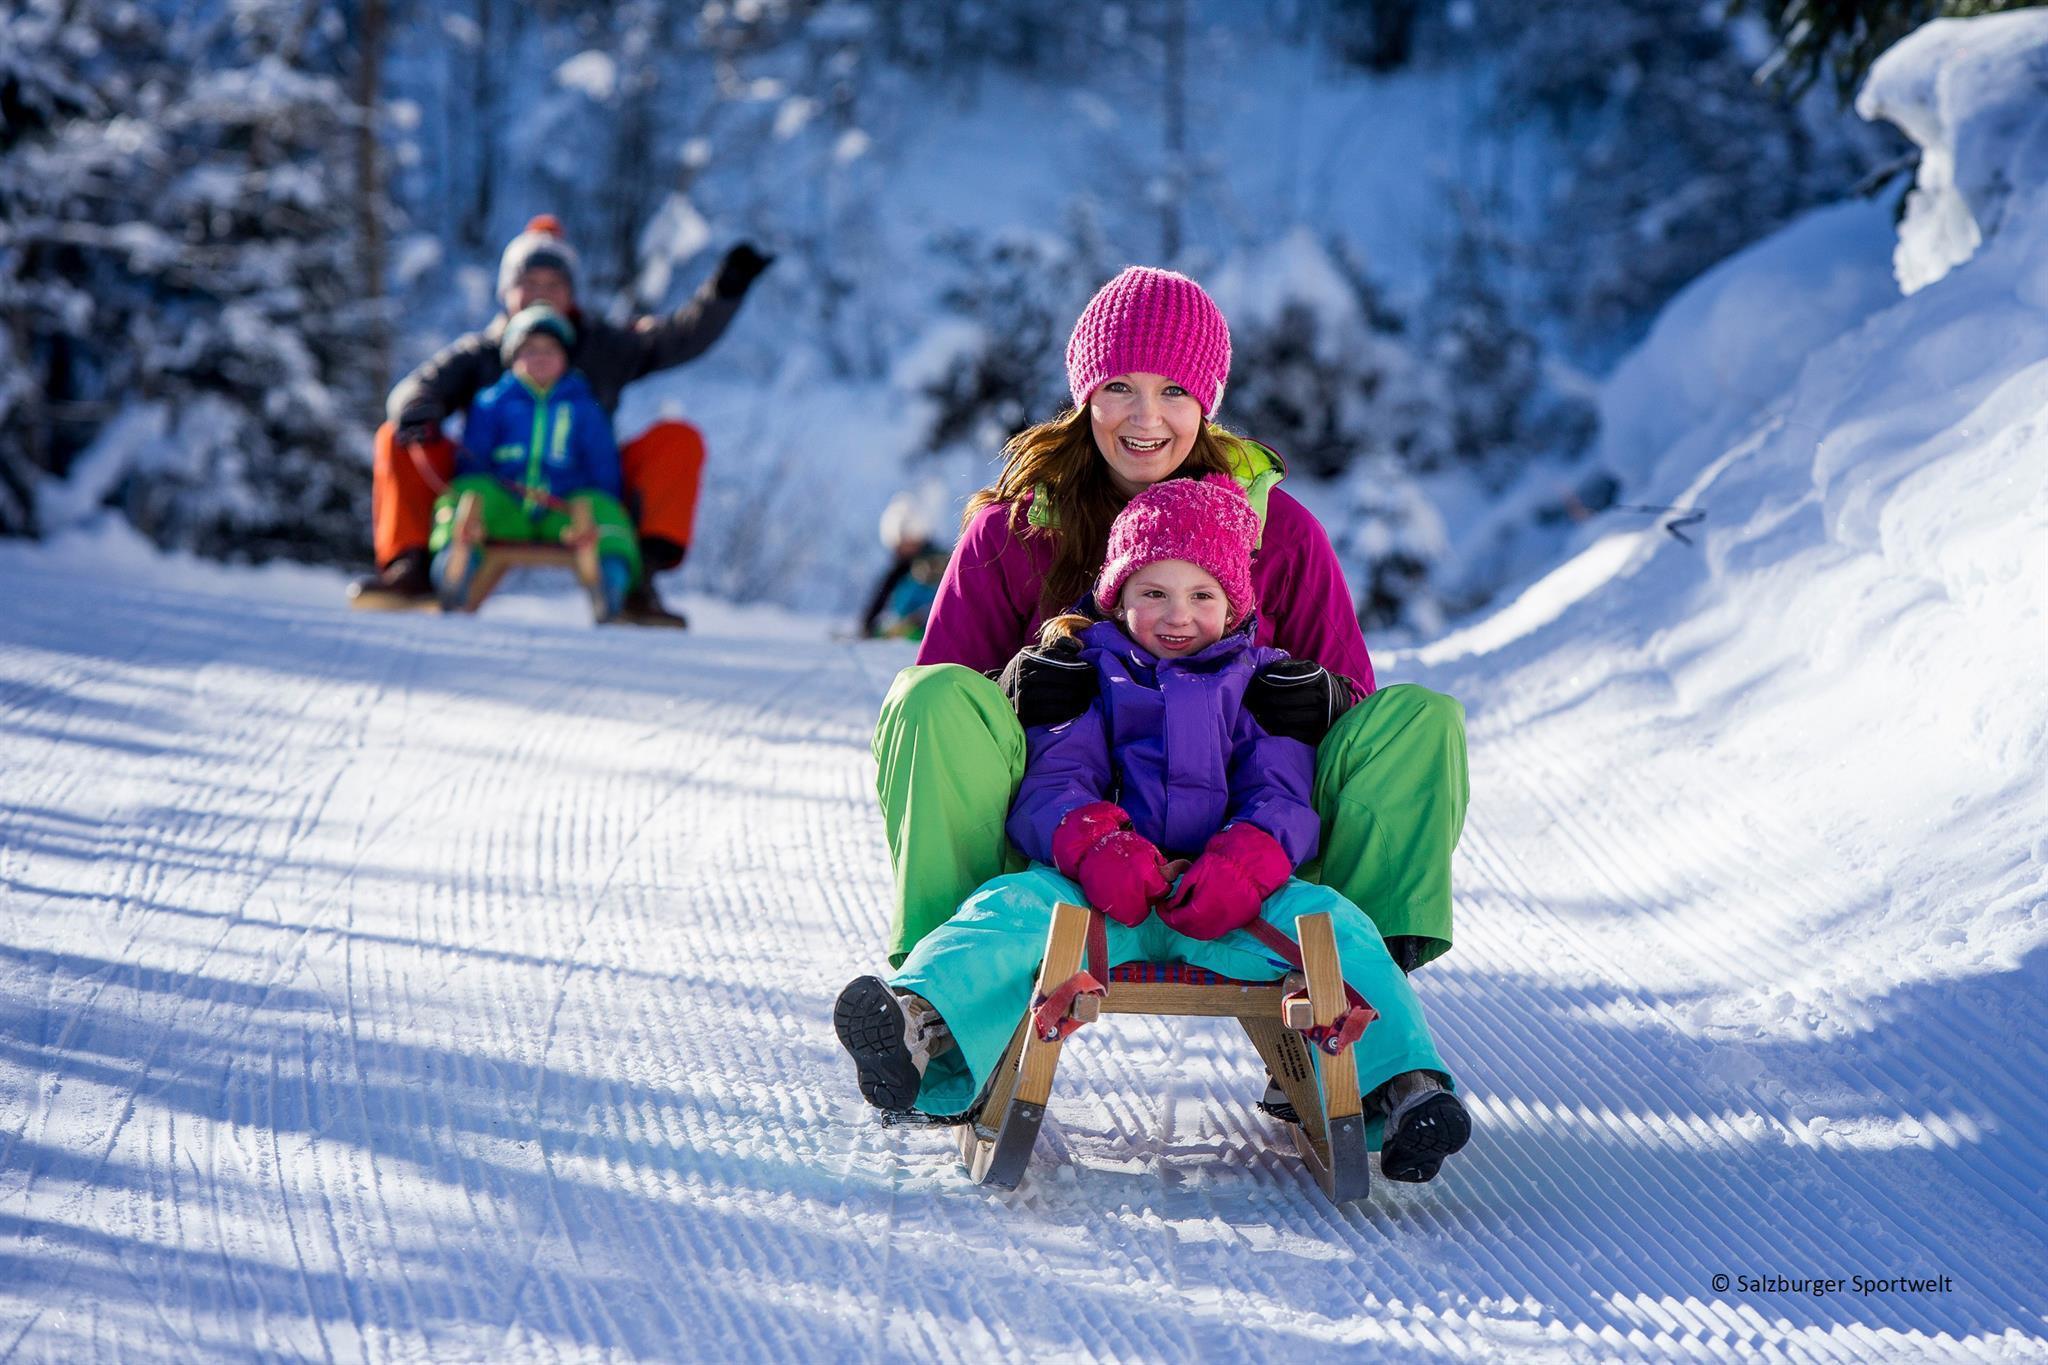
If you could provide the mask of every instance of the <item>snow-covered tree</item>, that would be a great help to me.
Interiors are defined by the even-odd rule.
[[[946,233],[933,247],[952,267],[941,300],[951,316],[936,342],[931,340],[899,370],[897,381],[915,390],[929,406],[925,449],[935,452],[961,446],[990,454],[1014,433],[1072,406],[1062,359],[1069,329],[1108,270],[1104,249],[1086,212],[1075,210],[1066,235],[1014,232],[985,237],[970,233]]]
[[[1386,303],[1376,285],[1338,249],[1328,248],[1303,229],[1231,260],[1214,275],[1214,292],[1232,323],[1232,378],[1222,415],[1230,425],[1283,452],[1294,470],[1313,477],[1333,478],[1359,459],[1382,454],[1409,471],[1435,470],[1452,458],[1447,397],[1437,371],[1415,347],[1407,319]]]
[[[1392,454],[1375,453],[1357,462],[1342,479],[1343,513],[1332,540],[1356,598],[1359,623],[1381,641],[1431,637],[1442,632],[1447,616],[1432,571],[1448,550],[1448,532],[1441,514],[1408,469]]]
[[[2036,6],[2042,0],[1730,0],[1731,11],[1759,13],[1777,37],[1777,46],[1758,74],[1797,95],[1816,83],[1826,73],[1838,98],[1844,105],[1852,98],[1877,57],[1916,28],[1939,17],[1966,17]]]
[[[147,15],[128,7],[66,6],[51,0],[35,0],[0,15],[0,321],[0,533],[23,535],[36,530],[38,490],[64,469],[96,425],[95,395],[74,392],[68,377],[89,359],[94,311],[93,244],[110,236],[100,224],[41,219],[34,208],[40,201],[90,197],[117,174],[139,127],[104,130],[106,111],[132,93],[137,68],[156,50],[160,34]]]
[[[1814,205],[1842,195],[1881,157],[1878,140],[1828,105],[1823,111],[1791,105],[1754,81],[1755,50],[1745,51],[1742,32],[1715,7],[1654,0],[1477,0],[1484,19],[1472,31],[1499,54],[1503,76],[1496,107],[1504,124],[1543,121],[1569,159],[1546,204],[1546,230],[1532,248],[1550,312],[1566,324],[1576,348],[1601,361],[1635,338],[1656,308],[1703,270]]]
[[[360,119],[342,78],[359,8],[242,1],[229,10],[181,10],[173,22],[120,0],[63,5],[37,0],[9,28],[46,24],[38,48],[73,96],[0,150],[0,218],[6,222],[0,279],[17,362],[35,396],[0,438],[13,497],[6,527],[21,532],[114,504],[158,542],[220,556],[344,559],[357,555],[367,518],[367,432],[381,392],[374,340],[380,316],[358,243],[364,213],[382,214],[382,204],[360,202]]]
[[[1544,343],[1517,315],[1503,289],[1504,256],[1511,248],[1500,229],[1468,199],[1458,205],[1460,226],[1449,247],[1446,263],[1422,309],[1423,353],[1440,377],[1448,407],[1452,459],[1474,470],[1488,487],[1499,488],[1518,475],[1531,459],[1570,459],[1584,449],[1594,433],[1597,415],[1586,398],[1559,392],[1546,371],[1558,362],[1546,356]]]

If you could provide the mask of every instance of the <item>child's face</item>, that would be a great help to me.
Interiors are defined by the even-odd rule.
[[[1132,575],[1122,588],[1119,606],[1126,632],[1141,646],[1159,658],[1177,658],[1195,653],[1220,640],[1227,625],[1228,601],[1216,579],[1205,570],[1187,561],[1167,560],[1147,565]]]
[[[548,390],[562,377],[567,367],[567,354],[556,338],[544,333],[536,333],[525,340],[514,354],[513,370],[534,387],[541,390]]]

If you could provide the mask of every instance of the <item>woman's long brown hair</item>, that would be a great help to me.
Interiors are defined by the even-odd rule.
[[[1007,504],[1010,529],[1016,536],[1045,535],[1053,538],[1054,558],[1041,591],[1040,610],[1050,614],[1073,604],[1094,581],[1103,563],[1111,523],[1129,500],[1112,482],[1108,462],[1096,447],[1086,406],[1017,433],[1004,447],[1004,466],[993,484],[972,495],[966,508],[962,527],[990,504]],[[1175,477],[1232,471],[1228,443],[1236,439],[1221,428],[1204,422]],[[1033,526],[1027,522],[1024,498],[1036,488],[1044,489],[1056,527]]]

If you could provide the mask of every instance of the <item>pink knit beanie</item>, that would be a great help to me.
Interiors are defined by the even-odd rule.
[[[1240,486],[1228,475],[1212,473],[1199,479],[1173,478],[1149,486],[1132,499],[1114,521],[1109,534],[1105,564],[1095,588],[1096,606],[1107,615],[1114,612],[1126,581],[1142,567],[1165,560],[1182,560],[1195,564],[1215,577],[1227,597],[1233,627],[1256,605],[1250,578],[1250,559],[1259,535],[1259,521]]]
[[[1138,372],[1159,374],[1182,386],[1201,403],[1205,417],[1213,418],[1222,399],[1231,359],[1228,325],[1219,308],[1198,283],[1182,274],[1155,268],[1129,266],[1100,289],[1081,314],[1068,343],[1066,360],[1072,396],[1077,408],[1085,406],[1096,388],[1116,375]]]

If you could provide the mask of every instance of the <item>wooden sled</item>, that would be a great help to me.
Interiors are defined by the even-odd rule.
[[[1110,971],[1104,995],[1076,994],[1064,1015],[1079,1024],[1113,1013],[1236,1018],[1303,1121],[1293,1127],[1296,1144],[1327,1197],[1339,1204],[1366,1197],[1369,1185],[1365,1128],[1354,1049],[1323,1055],[1320,1071],[1311,1064],[1307,1030],[1333,1026],[1349,1007],[1328,911],[1297,921],[1304,971],[1275,982],[1240,982],[1194,969],[1135,964]],[[1044,1116],[1062,1044],[1033,1028],[1036,1010],[1027,1010],[994,1076],[979,1114],[959,1129],[961,1158],[976,1183],[1013,1189],[1022,1178]],[[1093,910],[1062,902],[1055,909],[1034,999],[1048,1001],[1082,969]]]
[[[458,502],[450,540],[457,546],[482,546],[484,553],[473,569],[467,556],[455,556],[449,564],[448,597],[462,594],[453,610],[474,614],[511,569],[527,567],[568,568],[594,602],[601,601],[603,592],[593,518],[588,504],[577,502],[570,506],[570,523],[577,545],[486,541],[481,501],[476,493],[468,491]],[[450,609],[444,599],[443,610]]]

